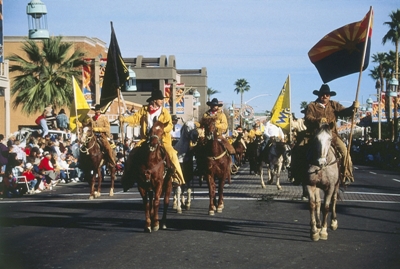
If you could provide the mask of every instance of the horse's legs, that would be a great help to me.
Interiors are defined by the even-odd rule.
[[[166,186],[165,186],[163,202],[163,214],[161,224],[162,229],[167,229],[166,223],[167,217],[167,213],[169,204],[169,200],[172,189],[172,183],[170,179],[168,179],[168,182]],[[167,178],[163,179],[166,180],[167,180]]]
[[[142,200],[145,212],[145,223],[144,232],[146,232],[150,233],[151,231],[151,220],[150,216],[151,206],[151,201],[149,198],[149,194],[146,190],[139,188],[139,191],[142,197]]]
[[[116,175],[116,170],[115,166],[113,167],[109,166],[108,168],[110,172],[111,180],[111,185],[110,189],[109,196],[114,196],[114,183]]]
[[[337,185],[336,187],[335,185],[335,190],[332,196],[332,202],[331,200],[332,205],[331,222],[331,228],[332,230],[336,230],[338,228],[338,224],[336,212],[336,205],[337,201],[338,189],[339,185]]]
[[[282,190],[282,188],[280,184],[280,179],[281,169],[282,163],[281,163],[277,165],[276,168],[275,173],[276,181],[276,185],[278,190]]]
[[[266,186],[264,182],[263,175],[264,175],[263,170],[263,163],[261,160],[259,168],[260,174],[261,184],[262,188],[266,188]]]
[[[209,189],[209,197],[210,201],[209,204],[209,215],[214,215],[214,210],[215,212],[216,208],[214,204],[215,194],[215,190],[216,186],[215,185],[214,176],[209,174],[207,176],[207,181]]]
[[[89,178],[90,182],[89,181],[90,188],[90,194],[89,199],[91,200],[97,197],[97,192],[95,192],[95,188],[96,174],[95,175],[94,171],[92,175],[90,175],[90,180]]]
[[[330,203],[333,197],[334,189],[334,188],[330,187],[332,188],[325,192],[324,202],[323,215],[321,229],[320,235],[320,239],[325,240],[329,239],[328,238],[327,227],[328,216],[330,207]]]
[[[268,178],[267,183],[268,185],[272,184],[273,180],[273,166],[271,164],[267,164]]]
[[[95,198],[97,198],[101,196],[101,184],[103,175],[102,172],[102,165],[99,165],[99,166],[97,170],[97,177],[98,175],[97,182],[97,191],[95,191]]]
[[[219,178],[218,194],[219,198],[218,199],[218,203],[217,212],[221,214],[224,207],[223,194],[223,190],[225,182],[225,179],[221,178],[220,180]],[[227,173],[227,177],[230,177],[230,173]]]
[[[177,213],[182,213],[182,207],[181,201],[182,193],[181,186],[179,185],[175,187],[174,186],[175,191],[174,200],[174,209],[178,210],[177,211]]]
[[[310,236],[313,241],[318,241],[320,236],[319,234],[320,230],[317,228],[316,215],[316,206],[317,208],[316,199],[316,193],[320,191],[315,186],[311,186],[307,185],[307,187],[309,195],[309,202],[310,222],[310,228],[311,226],[310,232]]]
[[[185,205],[187,210],[189,210],[191,206],[191,195],[192,191],[191,188],[187,188],[187,196],[186,203]]]
[[[162,184],[158,185],[160,186],[156,186],[156,190],[154,192],[153,202],[152,215],[152,227],[154,231],[158,231],[159,229],[159,212],[158,214],[160,203],[160,199],[162,192]]]

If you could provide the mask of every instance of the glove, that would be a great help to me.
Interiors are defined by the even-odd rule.
[[[320,119],[320,123],[328,123],[328,122],[327,118],[324,117]]]
[[[353,107],[357,109],[359,108],[359,102],[358,101],[354,101],[353,103]]]
[[[95,132],[100,132],[100,128],[98,127],[94,127],[93,130]]]
[[[124,118],[125,120],[124,115],[123,117],[122,115],[118,117],[120,123],[124,123]]]

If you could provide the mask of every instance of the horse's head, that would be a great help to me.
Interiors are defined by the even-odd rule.
[[[205,127],[204,128],[205,137],[209,140],[213,140],[216,135],[217,131],[216,124],[215,125],[216,118],[212,117],[206,117],[208,118],[203,118],[201,122],[201,126]]]
[[[94,134],[93,133],[93,123],[92,119],[89,118],[89,119],[82,123],[82,124],[79,128],[79,132],[80,136],[79,140],[83,145],[90,141]]]
[[[332,132],[330,126],[327,122],[321,122],[318,129],[317,129],[315,137],[313,143],[315,156],[317,157],[316,161],[318,165],[322,167],[326,165],[327,163],[327,157],[329,150],[331,146],[332,136]]]
[[[162,138],[164,134],[164,128],[170,123],[164,123],[159,121],[155,121],[153,124],[153,125],[149,132],[148,141],[150,148],[151,151],[155,150],[156,147],[162,144]]]

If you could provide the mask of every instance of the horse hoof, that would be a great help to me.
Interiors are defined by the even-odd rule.
[[[145,227],[144,230],[144,232],[149,233],[151,233],[151,228],[149,227]]]
[[[164,230],[168,229],[167,228],[167,227],[164,223],[162,226],[163,231]]]
[[[281,186],[277,186],[278,191],[279,190],[282,190],[282,187]]]
[[[338,224],[337,220],[332,220],[331,225],[331,229],[333,230],[337,230],[338,226]]]
[[[90,195],[89,198],[89,200],[93,200],[94,198],[94,196]]]
[[[175,203],[173,206],[174,211],[175,210],[177,209],[177,205]]]
[[[217,212],[218,213],[222,213],[223,209],[223,206],[222,208],[218,207]]]
[[[111,197],[115,196],[114,195],[114,192],[111,188],[109,195]]]
[[[314,241],[319,241],[320,237],[320,234],[318,233],[312,233],[311,231],[310,236],[311,240]]]
[[[265,189],[266,188],[265,184],[261,186],[263,187],[261,188]]]
[[[328,238],[328,233],[325,231],[321,231],[319,234],[321,240],[327,240]]]
[[[175,209],[178,211],[175,211],[179,214],[183,213],[182,212],[182,209],[180,208]]]
[[[153,231],[158,231],[159,230],[159,226],[155,226],[154,228],[153,226]]]
[[[210,216],[213,216],[215,214],[214,210],[210,210],[209,213]]]

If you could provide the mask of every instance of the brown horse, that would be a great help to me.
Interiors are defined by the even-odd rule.
[[[205,135],[205,143],[202,150],[204,150],[205,156],[205,174],[209,189],[209,196],[210,200],[209,207],[209,215],[214,215],[214,211],[221,213],[224,207],[223,198],[223,190],[226,178],[230,184],[231,178],[230,168],[232,160],[230,155],[223,145],[218,139],[217,130],[215,123],[215,118],[204,118],[200,125],[204,127]],[[216,199],[216,179],[219,179],[218,190],[218,206]]]
[[[165,124],[159,121],[155,121],[149,133],[148,139],[146,143],[142,143],[139,147],[134,149],[135,152],[129,161],[132,168],[131,171],[134,176],[134,180],[138,185],[138,189],[141,195],[145,211],[145,232],[157,231],[160,228],[158,212],[160,203],[160,198],[164,193],[163,201],[164,203],[162,221],[161,220],[162,229],[166,229],[166,219],[170,196],[172,189],[172,183],[171,176],[173,172],[171,163],[162,141]]]
[[[244,134],[240,132],[233,143],[232,144],[233,148],[234,147],[236,153],[235,154],[235,163],[237,167],[241,166],[244,162],[244,158],[246,150],[246,149],[242,142],[243,135]]]
[[[101,188],[102,174],[101,170],[103,165],[106,164],[109,170],[111,178],[111,186],[109,196],[114,196],[114,185],[116,168],[110,165],[106,160],[105,153],[102,152],[102,148],[93,130],[93,124],[92,120],[90,120],[80,128],[80,141],[82,145],[80,149],[79,162],[79,168],[83,171],[85,179],[89,184],[91,186],[89,199],[93,199],[101,196]],[[95,190],[95,184],[97,180],[97,190]]]

